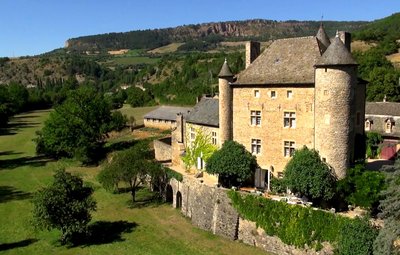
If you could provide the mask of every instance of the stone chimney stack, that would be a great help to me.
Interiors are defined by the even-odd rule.
[[[246,60],[245,64],[246,64],[245,68],[247,69],[250,64],[260,55],[260,43],[258,42],[250,41],[246,43]]]
[[[342,31],[338,31],[337,34],[338,35],[340,39],[346,47],[350,53],[351,51],[351,34],[348,32]]]

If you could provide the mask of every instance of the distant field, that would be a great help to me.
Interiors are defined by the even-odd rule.
[[[400,69],[400,53],[397,53],[387,56],[387,59],[392,62],[393,65],[398,69]]]
[[[176,52],[179,47],[185,43],[172,43],[165,46],[160,47],[152,50],[148,51],[148,53],[158,54],[162,54]]]
[[[363,52],[368,50],[373,47],[376,46],[376,43],[368,43],[364,41],[353,41],[351,44],[351,50],[354,51],[359,51]]]
[[[143,116],[147,113],[153,110],[158,108],[160,106],[141,107],[136,108],[132,108],[129,104],[124,104],[124,105],[121,109],[117,109],[124,115],[127,115],[128,119],[129,119],[130,116],[134,116],[136,121],[137,126],[138,125],[142,125],[143,123]]]
[[[36,111],[18,115],[11,121],[10,128],[1,130],[0,139],[0,254],[83,254],[111,254],[170,255],[202,254],[206,255],[219,254],[233,255],[238,254],[250,254],[259,255],[267,253],[256,248],[215,236],[208,232],[197,229],[175,209],[167,204],[142,203],[142,207],[131,207],[130,195],[126,193],[118,194],[111,194],[103,190],[95,178],[101,167],[82,167],[76,162],[72,160],[65,160],[55,161],[35,156],[35,146],[32,140],[36,131],[40,129],[44,120],[48,117],[49,111]],[[93,216],[92,224],[96,224],[96,236],[90,244],[69,248],[59,246],[58,242],[59,232],[54,230],[50,232],[35,230],[30,223],[32,219],[32,205],[30,200],[34,192],[50,182],[54,170],[64,166],[68,171],[81,175],[84,180],[95,188],[94,196],[98,203],[97,210]],[[124,107],[124,111],[139,116],[150,109],[131,109]],[[145,199],[149,192],[142,190],[136,195],[139,201]]]
[[[108,64],[114,64],[112,63],[119,65],[126,65],[145,64],[152,64],[156,63],[159,59],[160,58],[154,58],[138,56],[116,56],[106,63]]]

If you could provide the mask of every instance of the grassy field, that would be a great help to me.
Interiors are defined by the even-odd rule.
[[[173,254],[267,254],[262,251],[246,245],[215,236],[192,226],[189,221],[169,205],[165,204],[149,204],[141,203],[141,206],[131,206],[129,194],[110,194],[100,187],[96,179],[100,167],[81,167],[78,163],[71,160],[54,161],[44,158],[36,157],[34,144],[32,140],[36,130],[41,128],[43,122],[47,117],[50,111],[36,111],[16,116],[11,122],[10,128],[1,131],[0,136],[0,253],[7,254]],[[98,203],[97,210],[94,214],[91,228],[96,235],[85,244],[80,246],[68,248],[58,245],[59,232],[55,230],[50,232],[36,230],[31,226],[32,214],[32,205],[30,201],[33,193],[50,182],[52,178],[53,171],[60,167],[65,167],[68,171],[81,175],[84,180],[95,188],[94,196]],[[137,196],[138,200],[142,200],[149,193],[141,189]],[[136,113],[134,109],[128,109],[132,114],[142,114],[147,110],[141,109]]]
[[[143,116],[147,113],[158,108],[160,106],[154,106],[137,108],[133,108],[128,104],[124,104],[124,105],[122,108],[118,109],[122,114],[127,116],[129,120],[130,115],[131,116],[134,116],[136,120],[136,124],[138,125],[142,125],[143,123]]]
[[[173,43],[148,51],[148,53],[159,54],[171,53],[176,52],[179,47],[185,43]]]

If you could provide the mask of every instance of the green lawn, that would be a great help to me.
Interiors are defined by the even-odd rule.
[[[127,116],[129,120],[130,115],[131,116],[134,116],[136,120],[136,124],[138,125],[142,125],[143,123],[143,116],[149,112],[156,109],[161,106],[151,106],[147,107],[133,108],[128,104],[124,104],[124,105],[122,108],[118,109],[122,114]]]
[[[36,130],[40,129],[44,120],[48,117],[49,111],[36,111],[16,116],[11,122],[11,128],[0,131],[0,252],[6,254],[183,254],[266,254],[265,252],[243,244],[218,237],[194,227],[177,210],[166,204],[157,205],[153,204],[145,205],[140,208],[130,207],[130,194],[110,194],[100,187],[95,179],[100,167],[80,167],[78,163],[71,160],[52,161],[44,158],[35,157],[32,139]],[[96,234],[87,245],[70,248],[59,246],[58,241],[59,231],[36,231],[30,223],[32,219],[30,198],[37,189],[47,184],[51,181],[53,171],[60,167],[64,167],[69,171],[81,175],[86,182],[94,186],[95,190],[94,196],[98,203],[98,207],[93,216],[92,228]],[[139,199],[147,194],[143,189],[138,194]]]

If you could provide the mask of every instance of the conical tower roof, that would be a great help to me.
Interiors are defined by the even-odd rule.
[[[226,58],[221,69],[218,75],[219,78],[226,77],[233,77],[232,71],[231,70],[228,64]]]
[[[329,38],[325,31],[323,24],[321,23],[318,31],[316,37],[325,47],[326,48],[328,48],[331,43]]]
[[[343,65],[357,65],[357,63],[354,59],[352,55],[343,43],[338,36],[336,36],[330,45],[320,58],[315,65],[316,66],[322,66]]]

